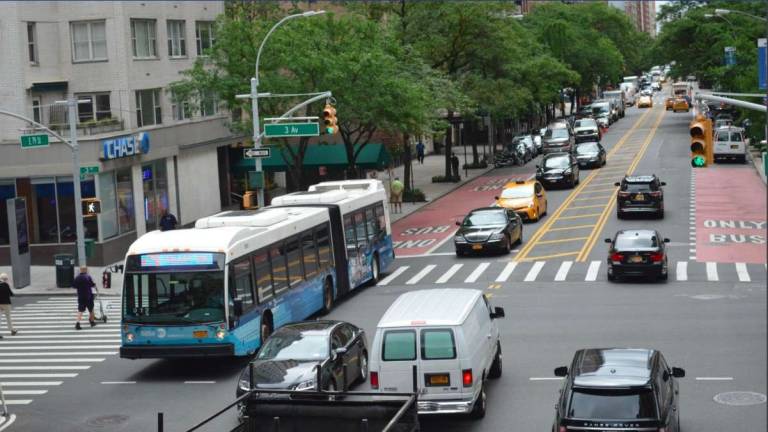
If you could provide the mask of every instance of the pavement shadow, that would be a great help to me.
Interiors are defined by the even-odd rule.
[[[139,381],[166,382],[191,381],[205,381],[227,379],[239,374],[246,366],[251,358],[249,355],[245,357],[194,359],[187,358],[181,359],[164,359],[155,361],[130,376],[130,380]]]

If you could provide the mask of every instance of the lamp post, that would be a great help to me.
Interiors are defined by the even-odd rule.
[[[255,74],[250,83],[251,90],[250,97],[252,100],[253,136],[254,149],[261,149],[261,142],[258,107],[259,64],[262,51],[270,35],[281,25],[287,21],[295,18],[308,17],[325,13],[324,9],[319,11],[310,11],[286,16],[276,23],[268,32],[262,41],[258,50],[255,66]],[[257,191],[257,206],[262,209],[265,204],[264,197],[264,183]],[[255,158],[255,169],[257,177],[261,178],[262,174],[262,158]]]

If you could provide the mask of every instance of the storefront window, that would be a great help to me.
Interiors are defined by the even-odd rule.
[[[5,245],[9,244],[9,237],[6,200],[15,197],[15,182],[12,180],[0,180],[0,245]]]
[[[168,209],[168,190],[165,160],[159,160],[150,164],[142,166],[142,177],[144,196],[144,211],[147,231],[156,230],[164,209]]]
[[[59,243],[75,242],[77,237],[75,218],[74,188],[71,177],[57,177],[56,182],[56,187],[58,203],[60,235]],[[84,238],[98,238],[98,227],[96,217],[84,217]],[[81,198],[95,198],[95,184],[92,176],[87,176],[81,183]]]
[[[117,202],[117,213],[120,234],[135,230],[135,221],[134,217],[135,213],[133,194],[132,177],[130,168],[126,168],[121,170],[116,171],[115,176],[116,180]]]
[[[33,223],[30,225],[35,228],[32,231],[32,243],[58,243],[57,203],[54,178],[35,178],[31,180],[31,203]]]
[[[99,195],[101,202],[100,227],[104,240],[118,235],[117,214],[117,206],[115,172],[99,173]]]

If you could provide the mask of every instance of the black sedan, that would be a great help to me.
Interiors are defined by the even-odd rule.
[[[670,240],[666,238],[662,238],[656,230],[623,230],[618,231],[614,239],[606,238],[605,242],[610,244],[607,261],[607,274],[608,280],[613,281],[625,276],[636,276],[650,278],[654,280],[660,279],[666,281],[668,277],[668,262],[665,244]]]
[[[598,142],[585,142],[576,145],[576,158],[580,167],[603,167],[606,163],[606,152],[602,145]]]
[[[512,210],[496,207],[474,209],[466,216],[462,222],[455,222],[461,228],[455,233],[454,242],[456,255],[461,256],[473,252],[495,251],[509,253],[513,245],[522,243],[523,234],[521,217]]]
[[[536,179],[546,188],[555,185],[564,185],[572,188],[579,183],[579,165],[577,160],[571,153],[551,153],[543,157],[541,165],[537,165]]]
[[[366,380],[368,372],[368,351],[366,337],[363,330],[349,323],[338,321],[319,320],[294,323],[281,327],[270,336],[259,350],[252,362],[253,366],[253,387],[259,391],[272,390],[314,391],[320,389],[331,391],[343,391],[356,382],[362,382]],[[237,398],[249,390],[251,382],[250,373],[250,365],[240,375],[236,392]],[[317,381],[317,367],[321,369],[319,387]],[[343,365],[347,365],[346,375]]]

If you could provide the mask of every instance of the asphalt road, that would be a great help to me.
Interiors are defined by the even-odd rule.
[[[710,266],[698,261],[691,251],[695,242],[691,170],[688,158],[688,114],[631,108],[604,138],[603,143],[612,154],[603,172],[583,170],[581,189],[549,191],[550,214],[538,223],[525,224],[526,242],[511,256],[454,257],[450,241],[422,256],[396,260],[388,273],[409,267],[378,286],[364,288],[338,303],[328,318],[351,321],[372,334],[378,320],[397,295],[408,290],[435,287],[470,287],[485,290],[494,305],[506,308],[506,319],[500,320],[504,357],[504,377],[490,383],[488,415],[481,422],[452,417],[423,419],[424,431],[547,431],[551,427],[560,381],[553,378],[553,368],[568,364],[575,350],[585,347],[629,346],[660,349],[671,364],[685,368],[688,375],[680,381],[682,429],[689,431],[758,431],[767,429],[766,405],[726,406],[712,400],[718,392],[747,391],[766,394],[766,278],[764,261],[744,265],[749,281],[732,261],[714,262],[718,281],[713,280]],[[155,360],[121,360],[115,355],[120,338],[115,309],[110,323],[72,335],[69,330],[73,307],[70,299],[14,298],[21,335],[0,341],[0,380],[21,383],[4,389],[25,392],[5,396],[21,403],[8,406],[16,418],[7,431],[52,431],[71,432],[110,431],[156,431],[157,412],[164,412],[166,431],[181,431],[234,400],[235,381],[246,360],[169,361]],[[626,227],[654,227],[670,238],[670,263],[686,262],[684,279],[679,272],[671,273],[669,283],[606,283],[603,261],[606,247],[601,240]],[[667,212],[663,220],[618,220],[610,203],[611,186],[596,186],[619,180],[623,172],[656,173],[668,184],[665,190]],[[597,193],[608,197],[597,207],[576,210],[578,200],[594,189],[608,189]],[[553,229],[575,224],[572,219],[555,220],[559,216],[590,215],[579,222],[581,235]],[[490,171],[488,177],[531,173],[532,166]],[[222,431],[234,425],[234,412],[202,431]],[[16,364],[43,366],[35,370],[16,369]],[[434,265],[432,273],[415,278],[428,265]],[[582,236],[573,242],[539,243]],[[696,199],[707,198],[707,190],[697,190]],[[748,192],[766,194],[763,189]],[[561,253],[569,255],[540,258]]]

